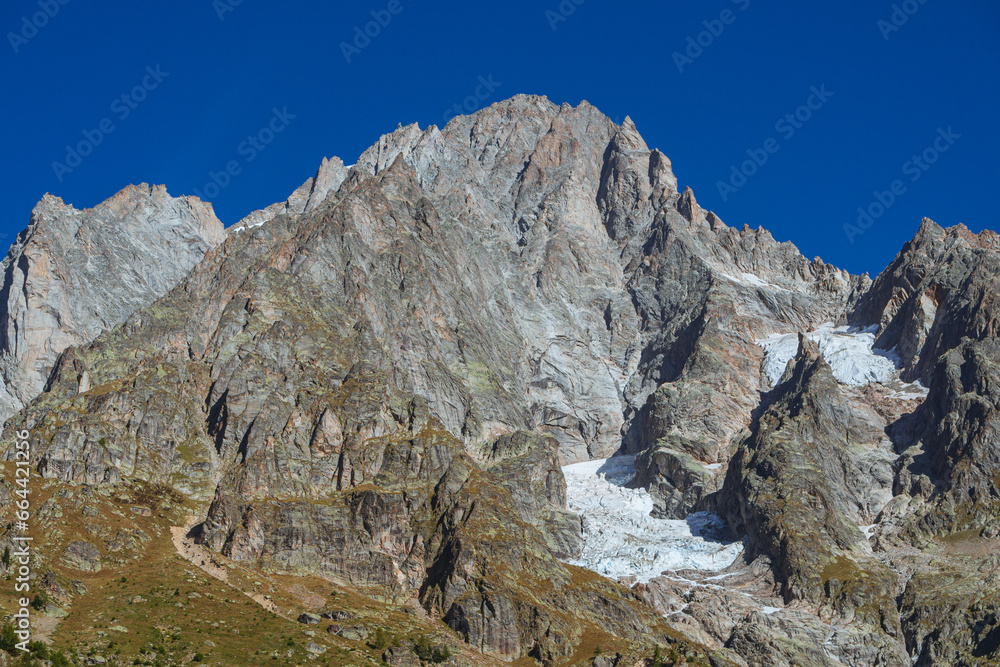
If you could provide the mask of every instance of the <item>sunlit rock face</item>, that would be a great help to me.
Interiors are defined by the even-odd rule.
[[[15,428],[32,430],[39,474],[67,483],[101,485],[136,478],[164,484],[210,507],[197,533],[199,542],[249,567],[339,580],[381,599],[413,602],[488,659],[567,663],[594,627],[639,651],[683,635],[713,664],[900,665],[944,655],[955,665],[990,652],[998,586],[972,584],[996,567],[961,540],[997,538],[996,362],[998,245],[994,236],[927,224],[874,284],[778,243],[766,230],[729,227],[680,186],[667,155],[646,145],[631,119],[617,125],[588,103],[557,106],[540,97],[519,96],[439,127],[402,126],[380,139],[350,167],[332,158],[286,200],[253,213],[225,233],[206,205],[188,198],[170,199],[162,188],[134,188],[82,213],[46,198],[5,263],[7,409],[25,408],[5,425],[5,456]]]
[[[129,186],[112,198],[91,209],[78,210],[47,194],[33,210],[29,226],[19,235],[2,262],[3,285],[0,300],[3,316],[0,332],[0,420],[5,420],[42,391],[58,356],[69,346],[89,343],[101,333],[123,322],[130,314],[166,294],[204,257],[205,253],[222,242],[226,235],[211,206],[193,197],[172,198],[163,186]]]

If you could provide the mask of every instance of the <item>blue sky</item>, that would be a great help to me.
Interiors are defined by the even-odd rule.
[[[228,226],[250,211],[282,199],[314,172],[323,156],[340,155],[348,164],[398,122],[442,125],[455,105],[489,104],[517,93],[544,94],[557,103],[589,101],[617,121],[630,114],[648,143],[669,155],[680,181],[729,225],[769,228],[778,240],[791,240],[810,258],[815,256],[858,273],[881,271],[927,215],[945,225],[998,228],[1000,68],[1000,5],[993,0],[845,0],[838,2],[723,0],[695,3],[588,0],[482,3],[418,0],[305,1],[173,0],[86,2],[82,0],[8,0],[0,10],[4,151],[2,243],[11,242],[41,195],[48,191],[81,208],[95,205],[131,182],[165,183],[172,195],[203,193]],[[239,172],[221,189],[208,185],[231,161]],[[88,156],[67,156],[67,147],[96,143]],[[356,34],[377,18],[367,43]]]

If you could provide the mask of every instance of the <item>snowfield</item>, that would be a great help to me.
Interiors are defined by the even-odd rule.
[[[898,359],[893,352],[874,349],[875,328],[860,331],[847,327],[835,327],[831,324],[824,324],[815,331],[805,334],[807,338],[817,343],[823,357],[830,366],[836,379],[844,385],[862,386],[873,382],[887,384],[898,376]],[[798,334],[778,334],[757,342],[766,353],[764,372],[775,387],[779,382],[788,362],[795,357],[798,350]]]
[[[568,509],[582,516],[584,548],[579,559],[569,562],[611,578],[631,576],[644,583],[666,570],[693,569],[717,571],[731,565],[743,551],[743,542],[728,543],[714,540],[709,537],[724,526],[720,518],[707,513],[692,514],[687,520],[652,519],[653,500],[646,490],[625,488],[635,475],[634,456],[627,456],[575,464],[563,467],[567,485]]]

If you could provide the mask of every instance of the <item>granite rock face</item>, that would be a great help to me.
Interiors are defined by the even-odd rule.
[[[881,274],[850,315],[852,324],[867,325],[877,324],[879,336],[877,344],[881,349],[897,349],[904,366],[904,378],[928,380],[941,355],[955,348],[967,337],[977,341],[997,337],[1000,332],[997,316],[1000,305],[1000,236],[989,230],[975,235],[962,225],[945,230],[929,219],[925,219],[916,237],[906,245],[890,266]]]
[[[735,531],[748,534],[748,559],[762,556],[770,560],[785,603],[806,602],[821,615],[852,621],[852,634],[867,631],[875,663],[904,664],[907,657],[900,644],[901,631],[894,599],[899,584],[896,574],[874,556],[860,527],[871,524],[891,498],[893,451],[883,432],[884,422],[875,410],[842,391],[815,344],[802,336],[798,356],[788,368],[782,382],[765,401],[750,434],[733,459],[717,505]]]
[[[115,484],[131,477],[167,485],[207,507],[197,541],[251,568],[341,581],[376,599],[418,604],[483,656],[508,661],[531,657],[545,664],[570,664],[585,639],[596,632],[634,648],[686,641],[714,664],[908,664],[912,659],[978,665],[995,656],[995,596],[981,589],[952,614],[949,593],[924,593],[946,571],[964,592],[991,563],[954,544],[994,539],[998,502],[996,286],[998,246],[994,236],[927,224],[876,282],[806,258],[762,229],[731,228],[680,187],[665,154],[648,147],[629,118],[619,127],[589,104],[555,106],[543,98],[519,96],[438,128],[401,127],[367,150],[350,169],[334,158],[285,201],[248,216],[228,233],[202,220],[198,256],[176,263],[171,279],[48,355],[51,367],[4,433],[6,457],[16,428],[32,430],[39,473],[69,484]],[[683,519],[698,509],[717,512],[747,545],[745,557],[723,574],[680,571],[629,588],[563,563],[579,554],[583,534],[579,517],[567,511],[563,465],[618,453],[636,454],[636,484],[650,490],[657,517]],[[805,336],[779,383],[767,379],[761,340],[808,332],[827,323],[877,327],[878,345],[899,359],[899,384],[922,379],[930,393],[902,394],[896,385],[847,386],[838,382],[817,346]],[[196,202],[153,197],[161,207],[142,220],[179,220],[178,208]],[[92,252],[82,243],[60,254],[67,266]],[[748,594],[719,585],[710,577],[731,576]]]
[[[5,420],[41,392],[58,357],[66,348],[87,343],[168,292],[201,260],[207,251],[221,243],[226,233],[209,205],[191,197],[171,198],[163,186],[131,186],[94,208],[80,211],[47,194],[33,210],[29,227],[20,234],[2,262],[3,286],[0,295],[4,315],[0,332],[0,419]],[[81,378],[81,392],[88,389],[86,378]]]

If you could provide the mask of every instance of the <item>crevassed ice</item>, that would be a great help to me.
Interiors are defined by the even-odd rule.
[[[722,519],[707,513],[697,513],[684,520],[656,519],[650,516],[654,502],[646,490],[625,488],[635,475],[634,456],[628,456],[564,466],[563,471],[566,479],[568,508],[583,518],[583,549],[580,558],[570,562],[608,577],[631,576],[644,583],[666,570],[693,569],[716,571],[731,565],[743,550],[742,542],[727,543],[704,538],[722,527]]]
[[[898,358],[893,351],[874,350],[875,328],[860,330],[826,324],[805,336],[818,344],[820,352],[831,368],[836,379],[843,384],[861,386],[874,382],[887,384],[898,376]],[[778,334],[757,342],[765,352],[764,370],[773,385],[777,385],[789,361],[795,357],[798,349],[798,334]]]

